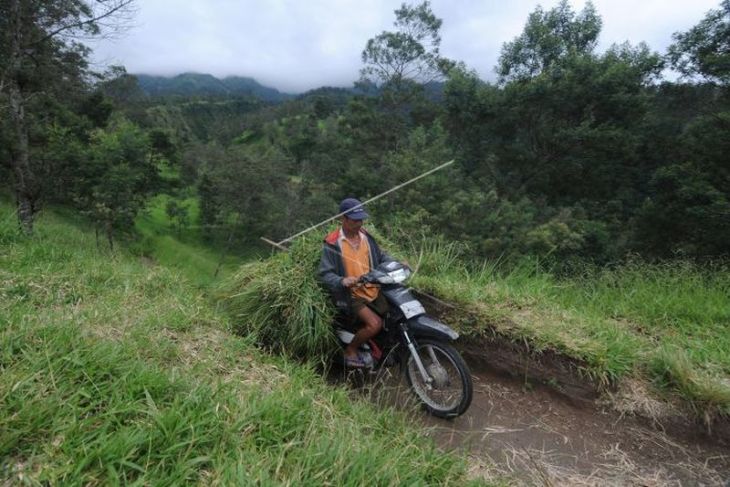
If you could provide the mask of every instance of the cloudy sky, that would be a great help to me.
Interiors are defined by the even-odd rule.
[[[138,0],[134,25],[124,36],[93,44],[97,64],[123,64],[130,73],[172,75],[187,71],[209,73],[219,77],[230,75],[251,76],[263,84],[294,94],[321,86],[351,86],[361,66],[360,54],[367,40],[384,30],[391,29],[400,0]],[[452,59],[464,62],[484,79],[492,80],[501,45],[521,33],[528,15],[540,3],[546,10],[557,4],[559,0],[431,0],[432,10],[442,20],[442,54]],[[647,42],[652,49],[663,52],[670,43],[673,32],[686,30],[698,23],[708,10],[718,8],[720,0],[593,0],[603,22],[599,50],[617,42]],[[570,0],[576,10],[581,10],[586,1]]]

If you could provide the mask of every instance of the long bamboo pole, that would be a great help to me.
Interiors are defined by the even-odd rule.
[[[304,230],[284,239],[279,242],[275,242],[265,237],[261,237],[261,240],[281,250],[286,250],[285,244],[306,233],[330,222],[354,210],[379,199],[418,180],[444,168],[454,163],[453,159],[396,186],[365,201],[359,205],[348,210],[337,214],[309,227]]]

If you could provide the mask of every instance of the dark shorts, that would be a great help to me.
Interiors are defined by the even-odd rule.
[[[387,313],[388,309],[388,304],[385,298],[382,293],[379,293],[377,297],[372,301],[369,302],[363,298],[357,297],[353,297],[352,311],[355,316],[362,308],[366,306],[370,308],[375,312],[382,317]]]

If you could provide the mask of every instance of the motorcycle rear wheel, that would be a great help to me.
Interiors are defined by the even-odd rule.
[[[445,418],[455,417],[464,413],[470,405],[472,400],[473,390],[471,375],[467,366],[460,354],[451,346],[443,342],[428,340],[419,340],[416,346],[417,351],[425,368],[432,380],[430,385],[425,382],[412,355],[408,355],[405,367],[405,373],[409,385],[427,411],[435,416]]]

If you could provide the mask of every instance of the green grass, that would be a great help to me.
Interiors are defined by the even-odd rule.
[[[632,263],[613,269],[593,272],[581,278],[572,280],[551,288],[550,297],[565,307],[575,307],[600,315],[623,321],[634,326],[636,332],[656,337],[663,341],[670,341],[687,352],[693,362],[711,367],[718,367],[717,372],[730,374],[730,314],[730,271],[727,267],[701,268],[689,262],[679,261],[660,265],[638,264]]]
[[[178,271],[142,262],[120,248],[113,253],[96,249],[92,233],[53,214],[44,214],[37,223],[34,237],[20,236],[10,207],[0,201],[0,483],[11,485],[176,485],[187,484],[212,485],[414,485],[467,483],[464,465],[454,457],[441,452],[400,413],[351,398],[345,389],[329,387],[311,369],[260,353],[247,338],[230,335],[228,318],[212,308],[197,286]]]
[[[702,412],[717,411],[730,415],[730,269],[723,265],[701,267],[685,260],[653,265],[636,261],[612,268],[597,269],[589,268],[580,276],[560,279],[529,259],[512,266],[487,263],[476,269],[463,264],[459,250],[452,245],[437,242],[426,249],[420,271],[413,282],[416,286],[460,305],[465,312],[455,314],[466,334],[477,335],[495,329],[515,339],[527,340],[534,349],[552,349],[585,363],[584,371],[599,382],[614,383],[626,376],[642,376],[669,390],[677,391]]]
[[[150,200],[144,212],[138,216],[135,222],[135,228],[142,238],[134,247],[135,252],[151,257],[162,265],[179,270],[189,278],[202,285],[206,286],[232,273],[245,261],[260,255],[260,251],[255,249],[233,253],[224,249],[213,249],[204,242],[200,227],[197,223],[199,219],[199,205],[196,197],[181,198],[177,200],[189,208],[189,224],[181,230],[175,228],[166,213],[166,204],[171,199],[169,195],[161,194]]]

